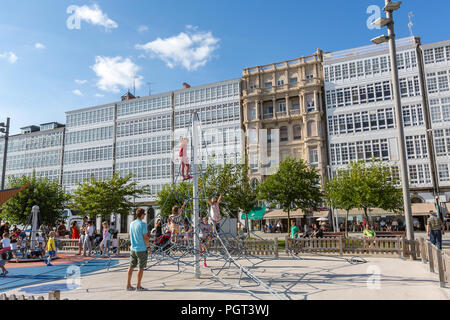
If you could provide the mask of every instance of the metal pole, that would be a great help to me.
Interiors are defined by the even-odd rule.
[[[404,207],[406,224],[407,238],[409,240],[414,240],[414,234],[412,213],[410,199],[409,181],[405,143],[404,127],[402,115],[402,110],[397,62],[397,56],[395,38],[393,14],[393,10],[386,10],[387,18],[393,21],[387,25],[388,29],[389,42],[390,56],[392,72],[392,76],[396,114],[396,119],[398,131],[398,144],[400,156],[400,170],[403,193]],[[386,6],[392,1],[389,0],[385,0]]]
[[[4,151],[3,160],[2,173],[1,190],[5,190],[6,170],[7,158],[8,146],[9,136],[10,122],[10,118],[7,118],[6,130],[5,134],[4,143]]]
[[[40,209],[39,206],[36,205],[32,207],[32,220],[31,239],[31,247],[32,251],[35,251],[36,249],[36,235],[38,227],[38,214]]]
[[[193,113],[192,128],[192,160],[193,168],[192,166],[193,174],[193,215],[194,237],[194,250],[195,254],[194,256],[195,262],[194,266],[195,276],[196,279],[200,279],[201,273],[200,269],[199,242],[199,204],[198,181],[198,159],[197,155],[198,147],[198,140],[197,115],[196,113]]]
[[[416,48],[420,82],[420,86],[422,94],[422,100],[426,130],[426,136],[428,144],[428,156],[430,164],[431,173],[433,188],[435,199],[435,203],[438,217],[442,220],[439,204],[440,189],[439,182],[439,178],[437,174],[437,168],[435,151],[434,146],[433,133],[430,112],[427,89],[425,83],[426,83],[425,70],[423,59],[423,52],[420,43],[416,43]]]

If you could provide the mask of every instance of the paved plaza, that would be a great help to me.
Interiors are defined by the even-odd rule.
[[[283,252],[279,259],[240,259],[239,263],[247,267],[258,278],[273,289],[273,292],[244,277],[238,287],[240,271],[234,266],[221,272],[220,279],[213,277],[211,270],[218,272],[224,261],[209,261],[207,268],[201,267],[201,279],[195,279],[193,267],[181,264],[180,272],[173,261],[167,261],[152,267],[144,273],[143,287],[148,288],[149,292],[128,292],[124,290],[128,263],[126,258],[115,260],[108,272],[105,266],[99,270],[92,269],[87,273],[82,271],[78,289],[71,285],[68,289],[64,277],[55,280],[8,290],[7,294],[23,294],[44,295],[53,288],[61,290],[61,299],[84,300],[98,299],[103,300],[258,300],[274,299],[295,300],[323,300],[327,299],[340,300],[362,300],[385,299],[389,300],[418,299],[450,300],[450,288],[440,288],[437,275],[429,272],[427,265],[419,261],[403,260],[399,258],[364,257],[367,263],[354,265],[337,256],[305,255],[300,258],[286,257]],[[185,262],[191,262],[193,258],[185,258]],[[11,277],[16,271],[10,268]]]

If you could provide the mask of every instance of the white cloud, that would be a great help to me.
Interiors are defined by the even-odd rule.
[[[46,46],[41,43],[36,43],[35,46],[36,49],[40,49],[41,50],[46,49]]]
[[[0,54],[0,59],[5,59],[11,64],[13,64],[17,62],[18,58],[13,52],[6,52],[2,54]]]
[[[91,67],[99,78],[97,82],[97,87],[102,91],[118,93],[121,88],[127,89],[132,87],[135,79],[136,88],[141,88],[143,76],[136,76],[140,69],[140,67],[133,63],[129,58],[117,57],[107,57],[97,56],[95,65]]]
[[[90,7],[86,5],[80,6],[73,6],[69,7],[73,10],[73,15],[72,17],[74,21],[84,21],[91,24],[95,25],[99,25],[104,27],[107,29],[111,29],[118,28],[118,24],[107,16],[100,8],[97,4],[94,4]]]
[[[96,97],[100,97],[100,98],[105,96],[105,95],[97,93],[98,94],[95,94]]]
[[[86,84],[88,81],[86,80],[80,80],[76,79],[75,82],[80,85]]]
[[[143,50],[152,57],[156,57],[164,61],[171,68],[180,65],[189,71],[194,71],[203,66],[210,60],[215,50],[219,48],[218,43],[220,39],[213,37],[212,32],[204,32],[198,31],[198,28],[189,25],[186,32],[182,32],[178,35],[164,39],[159,38],[146,44],[137,44],[135,49]]]
[[[72,93],[78,96],[83,96],[83,94],[80,90],[76,89],[77,90],[73,90]]]
[[[141,33],[149,31],[149,27],[144,25],[143,25],[138,28],[138,32]]]

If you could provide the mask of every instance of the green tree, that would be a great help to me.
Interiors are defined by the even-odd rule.
[[[277,172],[269,177],[261,184],[259,189],[260,193],[260,199],[273,204],[279,204],[288,216],[288,230],[290,222],[290,212],[300,209],[307,211],[318,208],[322,201],[322,193],[320,187],[320,179],[315,169],[310,168],[303,160],[299,160],[288,158],[281,163]]]
[[[181,182],[175,185],[168,185],[164,186],[160,192],[158,192],[157,197],[158,199],[156,203],[161,209],[161,215],[165,216],[169,216],[172,212],[172,208],[175,206],[182,206],[184,202],[192,197],[192,184],[185,182]],[[191,204],[189,203],[185,209],[187,211],[191,210]]]
[[[348,235],[348,221],[349,211],[357,207],[356,198],[357,200],[356,191],[356,183],[352,179],[351,171],[340,169],[334,177],[327,182],[324,187],[324,190],[326,194],[326,202],[333,208],[345,210],[346,212],[345,228],[346,236]]]
[[[121,177],[117,172],[111,179],[97,180],[93,177],[85,180],[83,184],[79,184],[72,197],[72,203],[73,209],[79,210],[81,215],[89,216],[92,219],[99,215],[103,218],[106,218],[113,214],[129,214],[134,206],[134,199],[146,194],[148,194],[147,189],[143,187],[139,187],[135,181],[132,181],[133,176],[131,174],[125,177]]]
[[[32,177],[23,176],[19,177],[10,177],[8,183],[8,188],[13,188],[20,187],[30,182],[30,186],[4,204],[3,203],[1,217],[13,224],[17,224],[24,225],[28,223],[31,214],[31,210],[34,205],[38,205],[40,209],[41,220],[51,225],[55,225],[57,220],[60,219],[63,210],[69,198],[65,193],[61,186],[56,182],[54,182],[45,177],[36,177],[34,173]]]
[[[386,211],[396,213],[402,211],[403,205],[403,200],[402,191],[398,186],[399,179],[392,174],[392,168],[380,161],[373,160],[369,165],[363,161],[357,162],[353,162],[349,165],[348,169],[350,173],[352,182],[355,186],[355,207],[363,209],[366,221],[369,221],[369,210],[375,208],[380,208]]]

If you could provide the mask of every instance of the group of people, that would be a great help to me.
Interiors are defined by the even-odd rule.
[[[183,215],[187,202],[186,200],[181,207],[175,205],[172,209],[172,213],[168,218],[167,225],[164,229],[163,223],[161,218],[157,218],[155,222],[154,228],[150,231],[144,220],[146,213],[144,209],[140,208],[136,210],[136,220],[131,223],[130,228],[130,239],[131,243],[130,252],[130,264],[127,275],[127,280],[126,291],[147,291],[142,286],[142,281],[143,273],[147,266],[148,255],[153,251],[149,241],[154,241],[155,245],[160,245],[162,239],[176,243],[180,237],[190,238],[194,236],[192,224]],[[203,265],[207,268],[206,254],[207,248],[215,232],[220,232],[220,223],[221,219],[220,208],[220,204],[222,200],[222,194],[218,198],[214,197],[207,202],[210,208],[209,218],[205,217],[199,217],[199,238],[200,242],[199,251],[203,258]],[[138,267],[137,282],[137,286],[133,287],[131,283],[133,272]]]
[[[304,227],[304,231],[302,235],[303,238],[323,238],[324,234],[327,231],[325,223],[321,225],[317,224],[306,225]],[[291,238],[296,239],[298,239],[300,235],[301,231],[294,220],[292,220],[291,223]]]

